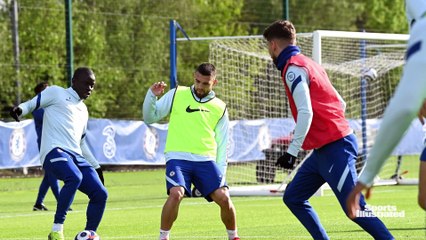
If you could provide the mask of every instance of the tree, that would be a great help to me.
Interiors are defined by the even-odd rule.
[[[87,66],[93,68],[97,78],[97,82],[93,96],[86,101],[91,116],[101,118],[141,119],[141,107],[144,96],[150,85],[155,81],[169,81],[169,19],[176,19],[191,37],[231,36],[238,35],[261,34],[264,28],[273,21],[282,17],[282,0],[218,0],[128,0],[124,1],[106,0],[73,0],[73,17],[74,67]],[[65,78],[65,38],[64,5],[63,1],[51,0],[40,1],[28,0],[19,0],[20,72],[22,99],[26,100],[32,97],[34,84],[46,80],[53,84],[65,87],[69,84]],[[405,25],[403,0],[386,0],[380,1],[358,0],[349,1],[331,0],[290,0],[290,18],[295,24],[299,32],[306,32],[318,29],[347,30],[358,31],[361,25],[368,31],[397,32],[406,32],[407,24]],[[15,85],[16,74],[14,68],[9,9],[11,1],[3,1],[7,7],[0,8],[0,64],[3,68],[0,72],[0,101],[3,107],[13,105],[17,89]],[[178,43],[178,84],[189,85],[193,83],[193,73],[196,66],[202,62],[208,61],[209,41]],[[5,108],[0,114],[0,118],[8,118]]]

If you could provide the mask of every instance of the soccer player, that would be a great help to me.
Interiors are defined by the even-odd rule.
[[[44,176],[40,185],[36,201],[33,207],[33,211],[46,211],[48,210],[44,204],[43,201],[49,188],[50,187],[57,201],[59,197],[59,189],[60,189],[58,180],[54,176],[53,174],[48,173],[44,170]],[[40,108],[32,112],[33,117],[34,121],[37,138],[38,149],[40,150],[42,130],[42,126],[43,120],[44,109]],[[43,82],[36,85],[34,91],[36,95],[48,87],[48,82]]]
[[[157,97],[163,93],[166,86],[164,82],[154,83],[148,91],[143,104],[143,115],[145,123],[150,124],[156,122],[170,114],[170,119],[168,127],[168,133],[165,150],[166,166],[166,182],[168,198],[162,209],[160,232],[159,240],[168,240],[171,228],[177,217],[180,203],[185,195],[191,197],[191,182],[200,191],[207,201],[213,201],[220,206],[222,221],[226,227],[229,240],[239,240],[236,221],[236,212],[225,181],[227,162],[227,153],[228,129],[229,122],[227,109],[225,103],[216,97],[213,88],[217,83],[215,66],[209,63],[200,64],[194,74],[194,85],[190,87],[179,86],[169,91],[157,101]]]
[[[103,184],[103,173],[98,163],[90,151],[86,142],[85,134],[87,126],[88,116],[88,112],[84,100],[90,96],[95,84],[95,76],[92,70],[86,67],[82,67],[75,70],[72,80],[72,87],[65,89],[58,86],[51,86],[40,93],[32,99],[13,108],[10,113],[13,118],[18,122],[20,117],[40,108],[44,108],[44,113],[42,135],[40,151],[42,166],[47,173],[52,174],[58,179],[65,182],[60,192],[52,230],[47,239],[54,240],[64,240],[63,227],[67,211],[72,203],[77,189],[87,195],[90,198],[86,213],[87,220],[85,229],[96,231],[102,218],[106,203],[107,197],[107,191]]]
[[[345,200],[357,179],[355,164],[357,156],[357,141],[344,115],[346,105],[341,97],[332,85],[324,69],[311,59],[301,54],[300,50],[296,45],[296,29],[290,21],[278,20],[265,29],[263,35],[267,42],[268,51],[275,65],[281,72],[284,85],[289,102],[292,114],[296,123],[293,140],[290,144],[286,153],[277,160],[277,165],[289,169],[293,168],[300,149],[314,151],[305,161],[296,174],[293,180],[287,187],[283,197],[283,201],[309,232],[314,239],[329,239],[327,234],[318,217],[308,200],[326,181],[336,196],[342,208],[346,213]],[[376,239],[393,239],[393,237],[382,222],[376,217],[369,218],[357,218],[352,220]],[[362,197],[359,204],[364,208],[365,203]]]
[[[402,137],[412,121],[418,113],[419,118],[423,124],[423,119],[426,115],[426,83],[425,79],[426,73],[426,13],[426,0],[406,0],[406,11],[408,22],[410,25],[410,37],[408,44],[406,55],[406,63],[404,67],[401,80],[389,105],[385,111],[379,132],[375,140],[375,144],[366,160],[366,165],[361,174],[357,184],[351,193],[347,200],[347,207],[349,211],[349,217],[354,218],[359,210],[358,201],[361,191],[367,188],[367,196],[369,196],[371,188],[374,178],[378,173]],[[421,207],[426,210],[426,149],[424,149],[420,157],[419,191],[418,202]]]

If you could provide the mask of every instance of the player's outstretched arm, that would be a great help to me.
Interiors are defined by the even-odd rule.
[[[20,122],[19,117],[23,116],[36,110],[42,108],[44,108],[54,102],[58,99],[57,94],[56,95],[54,90],[58,88],[53,86],[48,88],[31,99],[16,106],[11,109],[10,114],[10,115],[14,120]]]
[[[157,82],[152,85],[146,94],[143,104],[142,110],[143,114],[143,119],[146,124],[154,123],[158,121],[167,116],[170,112],[174,94],[177,89],[173,89],[169,91],[162,97],[157,101],[157,97],[161,95],[164,91],[167,85],[163,82]]]

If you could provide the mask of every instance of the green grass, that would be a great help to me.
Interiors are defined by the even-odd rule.
[[[161,210],[166,198],[163,170],[152,170],[136,172],[105,172],[106,185],[109,192],[109,198],[103,220],[98,231],[103,240],[116,239],[157,239],[160,221]],[[0,239],[16,240],[33,239],[46,239],[52,225],[55,203],[53,196],[50,191],[44,203],[52,211],[42,212],[33,212],[32,210],[41,178],[1,178],[0,183]],[[232,197],[237,210],[238,228],[242,239],[311,239],[308,233],[283,203],[281,197]],[[373,192],[373,198],[368,203],[375,206],[393,205],[397,207],[397,211],[405,211],[405,217],[399,218],[381,218],[397,239],[425,239],[425,213],[416,205],[417,193],[417,186],[387,186],[385,187],[376,187]],[[189,198],[183,200],[180,209],[179,216],[171,232],[172,239],[226,239],[225,229],[220,220],[218,206],[213,203],[207,203],[203,198]],[[331,239],[372,239],[361,228],[346,218],[336,199],[331,191],[325,191],[324,197],[313,197],[310,201],[317,211]],[[83,230],[85,223],[85,209],[88,201],[85,195],[78,193],[72,206],[74,210],[68,214],[65,224],[65,238],[71,240],[77,232]]]
[[[227,171],[227,180],[230,185],[254,185],[258,184],[256,178],[256,161],[247,162],[235,164],[236,163],[229,164]],[[402,157],[402,163],[399,172],[400,174],[403,173],[403,178],[408,179],[418,179],[419,163],[419,155],[407,155]],[[382,179],[389,179],[395,172],[397,165],[397,159],[395,156],[391,156],[389,160],[385,164],[378,176]],[[285,179],[287,175],[287,171],[282,169],[276,171],[276,175],[274,179],[275,183],[281,183]]]

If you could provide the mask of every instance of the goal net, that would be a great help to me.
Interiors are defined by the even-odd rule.
[[[221,39],[210,42],[210,62],[217,66],[219,83],[215,90],[219,97],[227,103],[231,124],[230,164],[228,168],[227,179],[232,191],[237,186],[251,186],[243,189],[259,189],[263,191],[269,189],[282,190],[295,173],[275,167],[275,160],[284,153],[291,139],[295,124],[293,120],[279,71],[274,66],[267,51],[266,42],[261,36],[240,37],[242,38]],[[359,152],[357,163],[357,171],[361,170],[364,164],[365,157],[372,145],[378,128],[378,124],[401,75],[408,35],[326,31],[317,31],[306,34],[297,34],[297,44],[305,55],[311,57],[325,68],[332,83],[347,103],[346,115],[358,138]],[[379,174],[380,182],[395,184],[403,171],[397,157],[393,157]],[[377,72],[377,78],[373,79],[363,77],[363,73],[372,68]],[[301,151],[299,158],[303,159],[307,152]],[[405,163],[405,156],[400,159]],[[417,160],[411,163],[417,165]],[[263,187],[270,184],[274,186]]]

